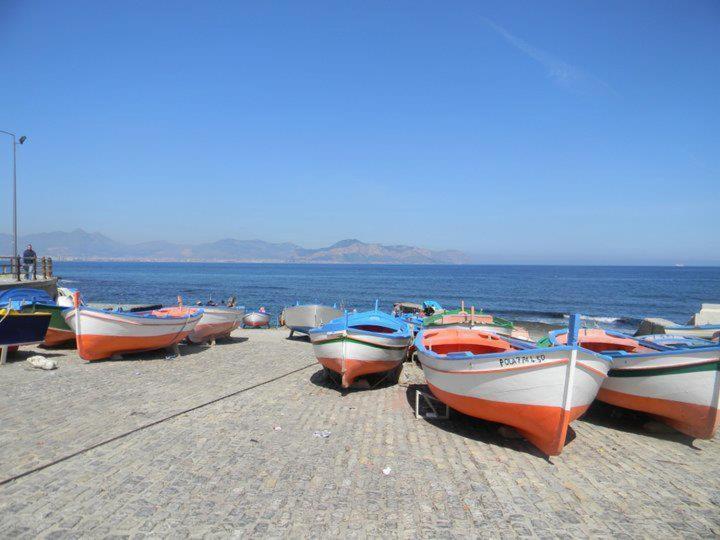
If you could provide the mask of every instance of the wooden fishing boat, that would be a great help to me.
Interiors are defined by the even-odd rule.
[[[232,332],[239,327],[245,314],[245,307],[213,306],[205,305],[201,307],[203,311],[202,317],[188,336],[188,340],[194,343],[202,343],[222,338],[229,337]]]
[[[411,331],[404,322],[383,312],[375,310],[367,312],[348,314],[316,329],[309,330],[309,334],[316,357],[323,366],[341,377],[342,388],[348,388],[357,377],[369,374],[388,372],[394,370],[399,374],[412,338]]]
[[[334,307],[318,304],[312,304],[302,305],[298,304],[294,306],[284,308],[281,315],[281,320],[286,327],[290,329],[290,337],[296,332],[307,334],[311,329],[319,327],[326,323],[343,315],[343,311]]]
[[[407,324],[414,335],[415,335],[419,332],[423,325],[423,320],[425,319],[425,315],[422,304],[411,302],[395,302],[393,306],[392,314]]]
[[[242,327],[248,327],[255,328],[268,327],[269,329],[271,315],[267,313],[256,311],[245,314],[242,320]]]
[[[463,307],[458,310],[448,310],[438,314],[427,317],[423,320],[423,326],[427,328],[440,327],[463,326],[467,326],[477,330],[491,332],[525,340],[529,340],[529,332],[524,328],[520,326],[516,326],[512,321],[479,311],[476,312],[473,307],[468,311]]]
[[[598,394],[598,399],[610,404],[650,414],[679,431],[692,437],[705,439],[712,438],[717,431],[719,419],[718,404],[720,393],[720,346],[715,343],[697,341],[691,344],[668,340],[634,338],[620,333],[597,328],[581,331],[578,339],[583,346],[613,357],[613,365]],[[562,331],[550,332],[550,341],[554,344],[563,344],[568,338]]]
[[[720,304],[715,304],[703,303],[698,313],[694,314],[686,324],[679,324],[665,319],[651,318],[643,320],[638,329],[636,336],[643,336],[647,334],[665,334],[691,338],[714,339],[720,332]]]
[[[177,345],[181,341],[187,338],[203,315],[203,309],[178,307],[146,312],[125,312],[118,310],[102,310],[81,306],[65,311],[65,318],[68,324],[75,332],[78,351],[81,358],[90,361],[104,359],[123,354],[167,348]]]
[[[540,347],[531,342],[465,327],[426,328],[415,338],[415,347],[429,387],[437,398],[452,408],[474,417],[511,426],[547,455],[559,455],[563,449],[570,424],[584,413],[593,401],[610,367],[610,358],[586,349],[574,343],[570,346]],[[572,325],[579,325],[579,318],[571,318]]]
[[[45,290],[29,288],[16,288],[0,292],[0,307],[10,307],[24,313],[33,313],[38,312],[49,313],[51,317],[45,338],[42,345],[51,347],[72,341],[76,338],[73,330],[67,325],[62,311],[67,308],[59,305]]]
[[[665,334],[687,337],[695,337],[707,339],[713,338],[720,330],[720,324],[706,324],[702,325],[669,325],[665,327]]]
[[[43,342],[48,329],[51,317],[49,313],[38,312],[34,313],[25,313],[9,308],[2,308],[0,311],[0,363],[5,363],[7,354],[16,350],[19,346],[30,345],[35,345]]]

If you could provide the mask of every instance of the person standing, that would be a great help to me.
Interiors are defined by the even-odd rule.
[[[31,244],[28,244],[26,249],[23,253],[23,260],[25,275],[26,280],[30,280],[35,274],[35,268],[37,259],[37,255],[33,249]]]

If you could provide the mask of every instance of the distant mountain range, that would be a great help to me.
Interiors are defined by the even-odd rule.
[[[129,244],[116,241],[99,233],[88,233],[80,228],[70,232],[56,232],[32,234],[20,237],[18,251],[22,252],[27,244],[31,243],[38,256],[49,256],[59,260],[161,261],[181,261],[307,263],[421,264],[467,264],[471,260],[463,252],[451,250],[435,251],[411,246],[365,243],[355,239],[343,240],[328,247],[317,249],[307,249],[292,243],[273,243],[257,240],[222,239],[215,242],[191,245],[157,241]],[[10,255],[12,248],[12,236],[0,233],[0,255]]]

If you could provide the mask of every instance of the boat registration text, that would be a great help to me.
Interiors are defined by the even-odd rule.
[[[531,364],[542,363],[546,358],[544,354],[540,354],[538,355],[527,355],[517,356],[506,358],[502,358],[498,359],[500,367],[506,367],[511,366]]]

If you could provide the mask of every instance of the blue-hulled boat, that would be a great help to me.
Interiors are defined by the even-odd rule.
[[[51,314],[46,312],[24,313],[7,307],[0,309],[0,363],[5,363],[7,353],[16,350],[19,346],[28,345],[34,345],[42,343],[45,338],[51,318]]]

